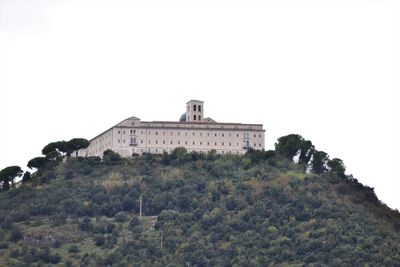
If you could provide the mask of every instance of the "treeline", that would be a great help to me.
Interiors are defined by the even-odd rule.
[[[31,169],[35,169],[38,171],[47,165],[51,164],[54,165],[59,163],[65,156],[69,157],[75,150],[76,156],[79,149],[87,148],[90,144],[88,140],[81,138],[75,138],[68,141],[62,141],[52,142],[45,146],[42,150],[42,156],[36,157],[28,161],[27,166]],[[16,179],[22,177],[22,182],[28,182],[31,178],[31,174],[29,171],[23,172],[20,166],[9,166],[0,171],[1,190],[6,191],[13,187]]]

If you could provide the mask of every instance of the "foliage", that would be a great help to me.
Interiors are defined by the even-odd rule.
[[[9,166],[0,171],[0,180],[2,183],[2,190],[9,190],[10,188],[10,183],[13,184],[15,178],[21,176],[23,172],[19,166]]]
[[[18,188],[0,193],[0,261],[2,266],[234,266],[398,266],[400,262],[400,213],[392,210],[378,200],[372,188],[363,185],[350,175],[345,175],[345,167],[341,160],[329,157],[325,152],[315,150],[311,143],[298,136],[290,140],[281,139],[279,151],[250,150],[244,155],[221,155],[211,152],[207,154],[189,153],[184,149],[178,148],[170,154],[156,155],[148,154],[132,159],[124,159],[114,152],[108,150],[102,161],[98,158],[67,158],[63,161],[49,162]],[[143,216],[139,218],[139,197],[143,196]],[[292,162],[292,154],[300,156],[298,163]],[[303,169],[308,163],[312,172]],[[290,148],[292,142],[297,150]]]

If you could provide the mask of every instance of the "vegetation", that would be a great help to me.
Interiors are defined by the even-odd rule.
[[[400,266],[400,213],[390,209],[378,200],[372,188],[363,185],[350,175],[345,175],[345,166],[340,159],[330,159],[326,153],[315,149],[311,142],[297,135],[278,139],[275,151],[250,150],[244,155],[219,155],[212,151],[207,154],[189,153],[183,148],[177,148],[170,154],[157,155],[147,154],[126,160],[112,151],[107,151],[103,158],[62,158],[68,155],[57,148],[46,151],[59,153],[55,160],[48,160],[18,188],[0,192],[0,266],[325,266]],[[139,218],[139,197],[143,198],[143,216]]]

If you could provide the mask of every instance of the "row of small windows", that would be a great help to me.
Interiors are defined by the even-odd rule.
[[[179,145],[183,144],[187,145],[191,142],[185,141],[177,141],[176,144]],[[212,141],[211,143],[209,142],[204,142],[204,146],[207,143],[207,147],[208,146],[212,145]],[[158,140],[153,141],[156,145],[159,144]],[[162,141],[162,144],[167,144],[167,141],[163,140],[165,141]],[[192,141],[192,145],[196,145],[196,141]],[[203,145],[203,142],[201,141],[197,143],[200,145]],[[174,142],[172,141],[168,142],[172,145],[174,145]],[[148,140],[148,144],[152,144],[151,140]],[[229,146],[232,146],[232,142],[228,142]],[[214,145],[217,146],[218,144],[218,142],[214,142]],[[222,142],[221,145],[224,146],[226,142]],[[257,145],[260,147],[263,145],[261,143]],[[121,143],[121,140],[119,139],[118,138],[118,143]],[[141,140],[140,143],[143,144],[144,142],[145,141]],[[254,143],[254,147],[258,146],[256,145],[258,144]],[[122,144],[123,143],[125,143],[125,140],[122,140]],[[237,146],[239,146],[239,143],[236,143]],[[131,143],[133,142],[131,139]],[[136,141],[137,140],[133,141],[136,142]],[[161,142],[160,143],[161,145]]]
[[[148,149],[141,149],[139,150],[143,153],[144,152],[149,152],[149,153],[153,151],[156,153],[161,152],[161,150],[159,151],[158,149],[152,150],[150,148]],[[174,151],[172,149],[168,150],[163,149],[162,151],[163,153],[166,152],[170,152]],[[227,151],[227,154],[231,154],[235,152],[229,151]],[[133,149],[132,154],[133,152],[132,157],[134,156],[135,150],[134,151]],[[221,151],[222,154],[225,154],[225,151]],[[236,154],[239,155],[239,151],[236,151]],[[196,150],[190,150],[187,152],[191,152]]]
[[[243,138],[249,138],[249,133],[245,132],[243,134]],[[130,133],[132,134],[136,134],[136,130],[131,130]],[[203,136],[203,133],[201,132],[198,133],[199,136]],[[225,137],[225,134],[223,133],[219,135],[222,137]],[[158,131],[155,131],[155,135],[157,135],[159,134]],[[218,135],[218,133],[214,133],[214,136],[217,137]],[[179,132],[177,132],[178,137],[180,135],[182,134]],[[140,134],[143,135],[144,133],[144,131],[141,131]],[[229,133],[229,137],[232,137],[232,133]],[[263,136],[260,134],[257,136],[260,138]],[[151,131],[146,132],[150,135],[151,135]],[[185,136],[189,135],[188,134],[188,132],[185,132]],[[207,133],[207,136],[209,136],[213,134]],[[192,132],[192,135],[195,136],[195,132]],[[256,136],[258,135],[254,134],[254,138],[258,137]],[[166,133],[164,130],[163,135],[166,135]],[[170,132],[171,137],[173,134],[173,132]],[[118,131],[118,134],[122,133],[120,132],[122,131]],[[123,131],[122,134],[125,134],[125,131]],[[239,137],[239,134],[236,134],[237,137]]]

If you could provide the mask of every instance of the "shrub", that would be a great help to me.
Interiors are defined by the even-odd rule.
[[[23,236],[21,230],[18,228],[20,227],[14,226],[11,231],[10,237],[10,241],[16,242],[16,241],[20,240]]]
[[[125,222],[127,219],[127,217],[125,213],[123,212],[118,212],[115,216],[115,220],[118,222]]]
[[[77,245],[71,245],[68,250],[69,253],[78,253],[79,251],[79,249]]]

